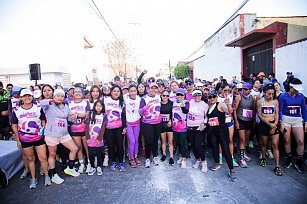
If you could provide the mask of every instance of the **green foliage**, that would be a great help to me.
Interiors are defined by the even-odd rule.
[[[188,77],[190,73],[190,69],[189,65],[177,65],[174,70],[174,74],[177,80],[178,79],[183,79]]]

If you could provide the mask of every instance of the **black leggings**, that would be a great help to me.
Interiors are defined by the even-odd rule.
[[[194,155],[197,160],[200,159],[202,160],[200,161],[205,161],[205,152],[203,146],[205,134],[204,131],[200,131],[196,129],[199,127],[194,127],[196,128],[188,128],[188,133],[187,131],[188,136],[192,141],[192,146]]]
[[[174,133],[174,138],[176,138],[177,144],[179,148],[179,152],[181,156],[182,157],[186,157],[187,151],[187,132],[175,132],[174,130],[173,135]]]
[[[62,161],[62,165],[65,166],[67,166],[67,162],[69,159],[69,153],[70,153],[69,149],[64,146],[65,145],[59,144],[57,147],[57,151]]]
[[[227,125],[219,125],[221,126],[213,127],[209,127],[208,132],[208,137],[210,137],[211,145],[213,150],[213,154],[215,162],[215,163],[219,163],[219,144],[221,145],[222,151],[228,165],[229,169],[233,169],[233,164],[232,159],[229,148],[229,131]]]
[[[91,166],[94,168],[95,166],[94,161],[95,163],[95,157],[97,157],[97,167],[102,167],[103,157],[102,150],[103,152],[103,147],[88,147],[89,154],[89,158]]]
[[[122,127],[118,128],[112,129],[108,129],[106,128],[105,132],[105,136],[107,141],[108,149],[108,153],[109,157],[112,162],[117,162],[117,159],[119,163],[123,163],[124,150],[123,147],[123,140],[124,136],[122,134]]]
[[[162,126],[161,123],[157,124],[149,124],[143,123],[142,126],[142,133],[144,134],[145,140],[145,145],[146,159],[149,159],[152,152],[154,158],[155,157],[158,156],[158,140],[160,136]]]

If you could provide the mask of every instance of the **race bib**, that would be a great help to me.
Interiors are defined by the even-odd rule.
[[[66,119],[56,118],[55,117],[55,122],[54,123],[55,127],[62,129],[67,128],[67,120]]]
[[[266,106],[268,107],[262,107],[262,114],[273,114],[274,112],[274,107],[270,106]]]
[[[252,110],[244,109],[243,110],[243,117],[252,118],[253,118],[253,111]]]
[[[287,106],[290,116],[291,115],[301,114],[301,110],[300,106]]]
[[[229,123],[232,122],[232,115],[230,114],[226,114],[225,123]]]
[[[168,114],[161,114],[162,116],[162,121],[164,122],[168,122],[170,119],[170,115]]]
[[[188,114],[188,119],[192,121],[195,121],[195,117],[191,114]]]
[[[219,124],[218,117],[212,117],[214,118],[209,118],[208,122],[209,126],[218,126]]]

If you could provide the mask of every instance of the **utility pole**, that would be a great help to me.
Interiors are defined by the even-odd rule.
[[[172,76],[171,72],[171,69],[170,60],[169,61],[169,65],[168,63],[170,75],[169,78],[170,80]]]

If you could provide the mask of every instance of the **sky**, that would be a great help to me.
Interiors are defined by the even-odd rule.
[[[185,60],[192,53],[229,18],[244,0],[94,0],[99,9],[118,39],[126,40],[134,53],[138,66],[149,71],[149,75],[155,75],[159,68],[167,66],[169,61],[174,66],[180,61]],[[65,44],[77,42],[77,34],[86,34],[95,43],[96,49],[101,51],[103,44],[115,39],[106,24],[100,20],[90,6],[94,7],[92,0],[47,0],[43,1],[35,0],[0,0],[0,35],[2,35],[0,54],[2,66],[11,67],[17,62],[25,64],[36,59],[48,61],[55,64],[64,54],[77,52],[78,47],[66,46]],[[307,15],[307,0],[250,0],[238,13],[255,13],[259,16],[294,16]],[[79,67],[82,59],[70,59],[74,64],[68,68],[72,74],[73,80],[86,72]],[[63,42],[60,48],[47,41],[55,36],[50,36],[56,27],[59,37],[58,41]],[[97,54],[92,64],[96,63],[102,66],[107,63]],[[38,27],[44,28],[39,34],[34,31]],[[47,48],[51,50],[42,56],[43,50]],[[34,47],[36,52],[29,52],[29,47]],[[201,56],[201,51],[191,58]],[[12,50],[4,49],[5,46],[13,48]],[[21,56],[16,60],[13,56]]]

